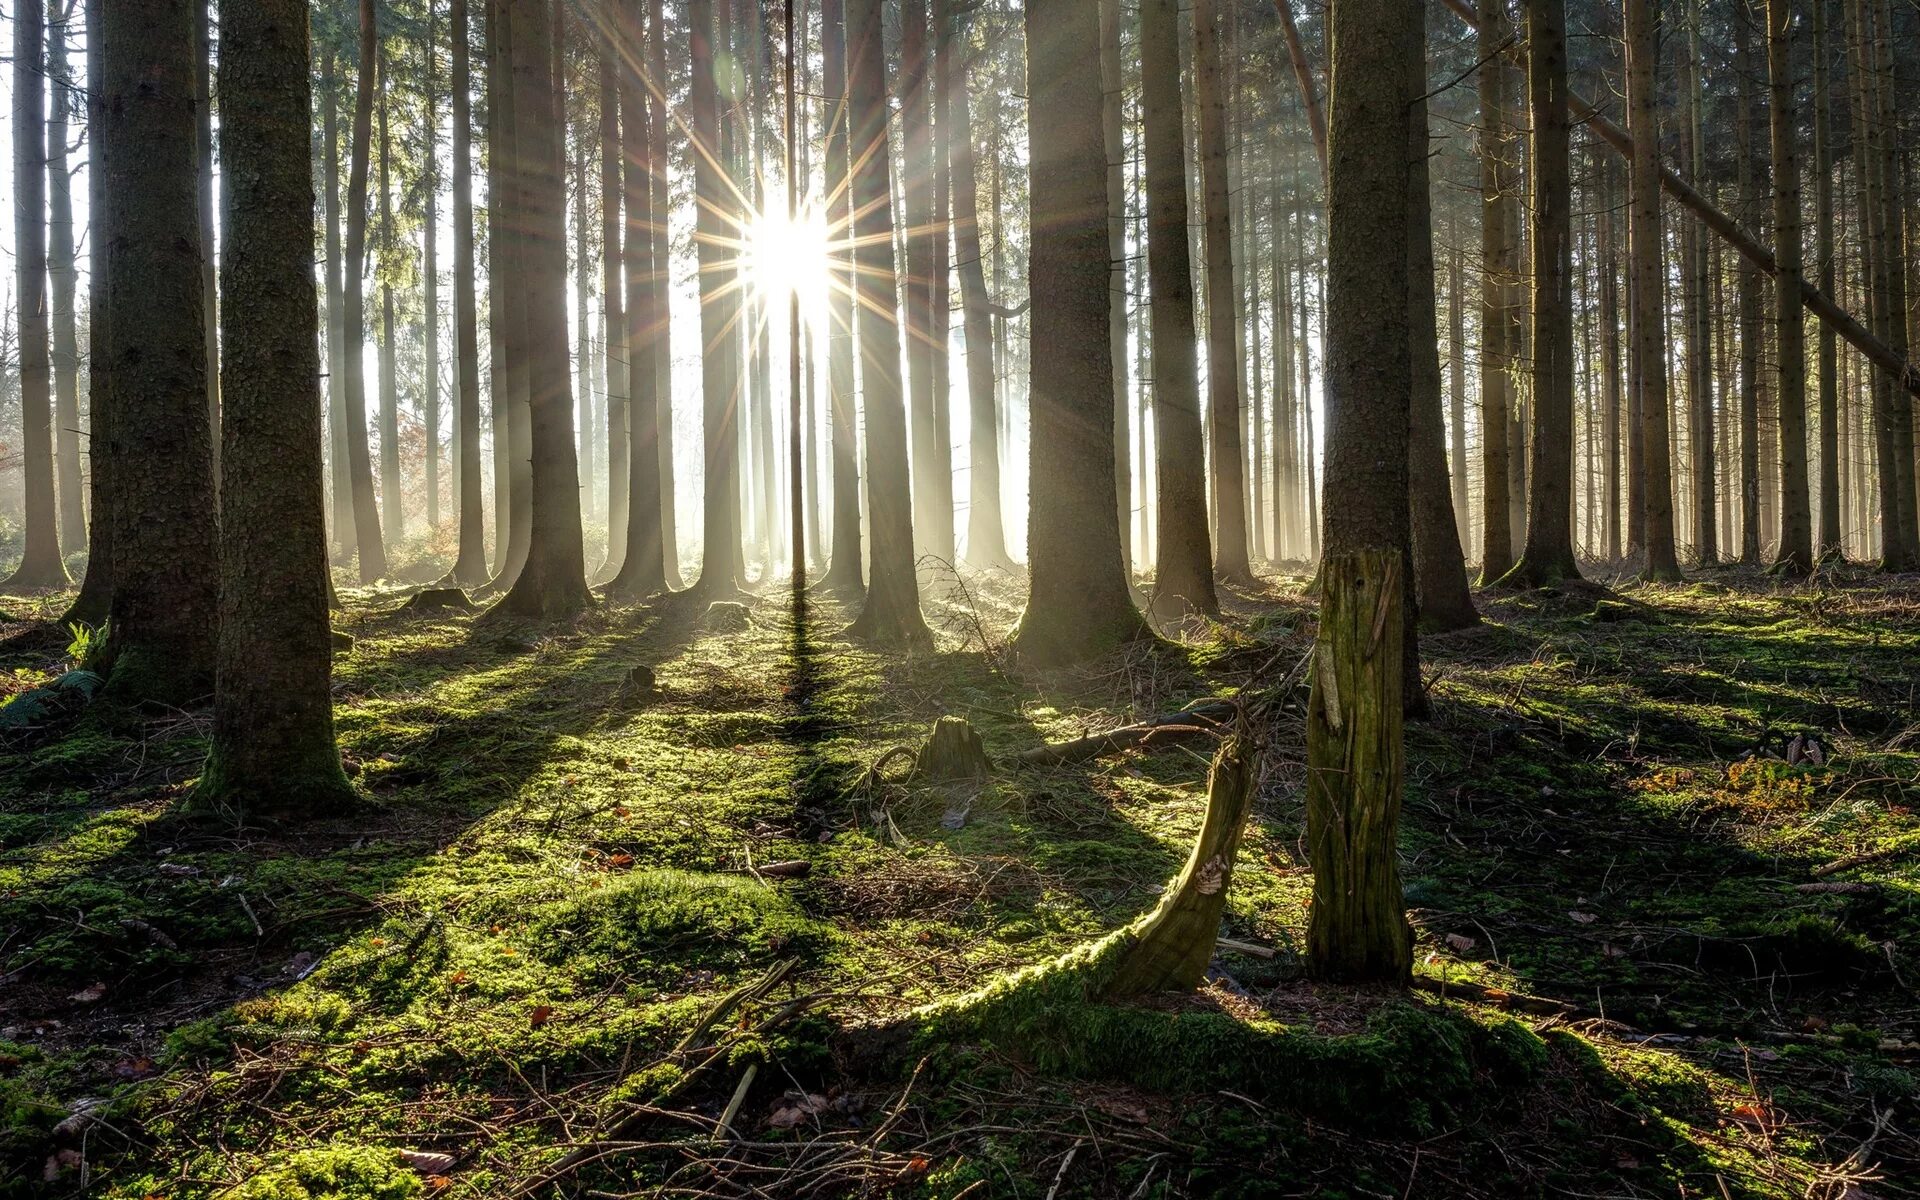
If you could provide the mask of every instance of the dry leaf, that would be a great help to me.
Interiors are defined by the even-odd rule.
[[[1469,936],[1456,933],[1448,933],[1445,938],[1446,944],[1452,949],[1460,953],[1466,953],[1472,951],[1477,945],[1477,940]]]
[[[1575,910],[1567,912],[1568,917],[1580,924],[1591,924],[1599,920],[1596,914]]]
[[[75,1002],[85,1004],[91,1004],[99,1002],[104,996],[107,990],[105,983],[97,981],[74,993],[70,994],[69,999]]]
[[[534,1027],[539,1027],[545,1024],[553,1014],[553,1006],[545,1004],[534,1006],[530,1013],[530,1024]]]
[[[424,1175],[441,1176],[454,1165],[456,1160],[452,1155],[440,1152],[402,1149],[399,1153],[400,1158],[410,1167]]]

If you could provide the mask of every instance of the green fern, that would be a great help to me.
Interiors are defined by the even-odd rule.
[[[66,652],[75,669],[98,676],[105,659],[109,635],[109,622],[103,621],[97,627],[81,622],[72,622],[69,627],[72,638]]]

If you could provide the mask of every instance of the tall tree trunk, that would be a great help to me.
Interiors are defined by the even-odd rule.
[[[1241,424],[1240,370],[1236,348],[1235,288],[1231,254],[1231,214],[1228,182],[1227,139],[1218,18],[1214,0],[1195,0],[1193,11],[1195,102],[1198,113],[1206,256],[1208,385],[1208,442],[1216,536],[1214,572],[1224,580],[1246,582],[1252,578],[1246,523],[1244,451]]]
[[[927,0],[904,0],[901,9],[900,73],[902,166],[900,181],[905,249],[904,311],[912,457],[913,522],[917,540],[929,554],[942,557],[940,483],[944,471],[950,493],[950,468],[936,431],[935,348],[933,297],[934,250],[933,209],[933,148]]]
[[[74,6],[73,0],[46,0],[50,27],[47,45],[47,76],[51,92],[50,116],[47,127],[50,313],[52,325],[51,363],[54,407],[55,472],[58,486],[59,542],[69,553],[87,543],[81,468],[78,380],[79,356],[76,317],[77,273],[71,179],[68,148],[69,125],[76,95],[68,50],[68,26]]]
[[[1498,51],[1511,36],[1505,0],[1479,0],[1479,50],[1484,63],[1479,76],[1479,98],[1481,113],[1482,263],[1480,404],[1482,439],[1482,580],[1489,583],[1504,576],[1513,566],[1513,535],[1508,496],[1508,439],[1512,347],[1508,345],[1510,289],[1506,274],[1516,234],[1509,226],[1509,198],[1518,186],[1508,122],[1511,69]]]
[[[607,573],[617,573],[625,555],[630,462],[629,449],[630,364],[634,356],[625,296],[625,267],[630,261],[643,270],[651,265],[637,261],[642,256],[624,248],[623,233],[637,216],[630,206],[623,221],[623,199],[627,194],[625,163],[630,163],[622,136],[622,120],[628,125],[634,155],[644,154],[646,131],[644,93],[638,70],[623,64],[638,61],[641,5],[627,2],[612,19],[611,27],[622,35],[602,31],[599,54],[601,179],[602,291],[605,320],[604,370],[607,383],[605,429],[607,448]],[[650,231],[639,235],[641,249],[651,252]],[[641,171],[633,180],[637,189],[646,189],[646,175]],[[647,196],[634,196],[635,204],[644,204]],[[623,58],[623,49],[635,59]]]
[[[547,0],[507,0],[512,24],[515,128],[518,186],[512,190],[513,216],[523,231],[514,282],[525,295],[531,454],[529,533],[525,566],[494,610],[509,617],[561,620],[575,616],[592,602],[586,586],[577,464],[573,437],[566,308],[566,201],[564,177],[559,169],[565,136],[563,114],[556,100],[558,81],[555,66],[561,32]]]
[[[4,586],[15,588],[61,587],[68,582],[60,551],[57,511],[47,296],[47,269],[45,11],[40,0],[20,0],[14,5],[13,100],[11,117],[14,146],[14,212],[22,440],[24,467],[24,554]]]
[[[1838,397],[1836,336],[1824,321],[1817,328],[1817,374],[1819,425],[1819,528],[1813,545],[1818,560],[1844,560],[1841,508],[1840,423]],[[1833,168],[1830,140],[1831,104],[1825,2],[1812,4],[1813,153],[1814,157],[1816,262],[1819,289],[1829,295],[1835,294],[1835,264]]]
[[[1506,578],[1514,585],[1542,587],[1580,576],[1572,542],[1573,492],[1573,355],[1571,274],[1571,191],[1564,0],[1526,0],[1527,79],[1531,125],[1530,188],[1533,233],[1529,241],[1533,287],[1531,310],[1531,460],[1525,547],[1520,562]]]
[[[439,222],[438,195],[440,179],[438,153],[439,122],[436,43],[437,15],[429,2],[427,20],[423,98],[426,132],[421,185],[423,196],[423,383],[422,407],[424,420],[426,513],[429,529],[437,533],[440,525],[440,335],[438,241]]]
[[[590,511],[594,470],[594,448],[592,435],[595,425],[592,396],[595,390],[595,344],[592,315],[594,262],[590,241],[594,200],[589,185],[590,144],[584,136],[576,141],[573,155],[574,235],[573,273],[575,326],[574,333],[575,395],[578,401],[578,416],[573,428],[576,435],[576,459],[582,486],[583,506]]]
[[[649,161],[648,185],[653,217],[651,293],[655,311],[653,323],[655,349],[653,360],[658,452],[659,502],[659,531],[665,588],[677,588],[681,583],[675,479],[671,328],[672,295],[671,246],[667,216],[670,210],[669,173],[669,118],[664,96],[670,84],[666,54],[667,38],[663,0],[648,0],[648,28],[653,31],[648,46],[649,71],[659,90],[649,89],[646,96]]]
[[[391,271],[382,269],[394,252],[395,230],[390,173],[392,150],[389,128],[388,86],[391,68],[383,53],[376,59],[379,151],[378,172],[380,226],[374,260],[376,276],[380,279],[380,324],[378,341],[380,468],[380,503],[382,536],[389,545],[403,541],[405,534],[404,501],[402,493],[399,449],[397,355],[394,300]]]
[[[1408,145],[1414,56],[1420,52],[1420,12],[1399,0],[1343,0],[1331,10],[1333,48],[1328,203],[1328,285],[1326,383],[1328,392],[1326,558],[1321,571],[1321,617],[1314,657],[1307,734],[1307,828],[1315,876],[1306,954],[1310,972],[1322,978],[1404,984],[1411,973],[1411,941],[1398,874],[1397,826],[1403,785],[1401,569],[1409,551],[1407,434],[1410,408],[1408,232],[1409,160],[1380,148]]]
[[[1873,142],[1880,159],[1880,197],[1882,212],[1878,227],[1884,283],[1885,341],[1896,356],[1905,360],[1909,342],[1908,322],[1913,319],[1908,305],[1906,224],[1909,219],[1904,198],[1896,58],[1891,4],[1886,0],[1862,0],[1873,8],[1874,89],[1878,100]],[[1887,418],[1876,423],[1892,432],[1889,461],[1883,462],[1882,475],[1891,475],[1894,504],[1887,508],[1883,523],[1898,532],[1887,540],[1892,549],[1883,549],[1883,568],[1890,570],[1911,570],[1920,564],[1920,495],[1916,495],[1916,468],[1911,390],[1917,386],[1909,380],[1904,387],[1885,379],[1881,385],[1887,397]]]
[[[1657,42],[1651,0],[1626,0],[1629,132],[1635,148],[1629,171],[1630,324],[1635,385],[1639,396],[1645,460],[1645,578],[1656,582],[1680,578],[1674,542],[1671,460],[1669,448],[1666,346],[1661,285],[1662,255],[1655,77]]]
[[[1618,293],[1619,257],[1614,235],[1617,192],[1617,171],[1611,162],[1603,163],[1599,170],[1601,190],[1596,221],[1596,258],[1600,274],[1598,303],[1602,384],[1601,419],[1603,428],[1602,548],[1605,559],[1612,563],[1621,557],[1621,505],[1622,461],[1620,432],[1622,383],[1618,333],[1620,322]]]
[[[107,310],[112,316],[107,454],[112,464],[112,493],[107,509],[113,523],[112,665],[105,690],[125,703],[183,705],[207,696],[214,680],[214,633],[218,623],[217,525],[207,391],[192,95],[195,45],[187,0],[109,0],[103,8],[105,190],[108,197],[140,197],[140,203],[110,203],[97,243],[113,247],[107,262]]]
[[[1692,531],[1696,563],[1704,567],[1718,562],[1719,555],[1715,516],[1716,506],[1714,403],[1711,358],[1711,307],[1707,298],[1707,231],[1694,214],[1681,215],[1683,318],[1686,334],[1692,500]],[[1689,182],[1699,187],[1705,176],[1705,148],[1702,127],[1702,87],[1698,65],[1700,54],[1700,0],[1689,0],[1687,42],[1676,56],[1680,88],[1685,108],[1681,129],[1681,154]]]
[[[80,591],[60,620],[63,626],[79,623],[95,627],[108,618],[112,593],[113,469],[110,384],[112,376],[112,355],[109,343],[108,265],[103,233],[112,226],[109,212],[106,89],[102,48],[103,0],[84,0],[86,33],[87,115],[90,146],[88,170],[89,225],[88,321],[88,498],[92,517],[88,529],[88,561]]]
[[[379,63],[374,0],[359,0],[359,51],[347,201],[343,319],[345,406],[349,467],[360,580],[368,585],[388,573],[368,445],[364,376],[364,357],[367,200],[373,109]]]
[[[667,333],[663,303],[668,281],[655,270],[655,240],[666,238],[665,214],[655,212],[653,178],[667,168],[664,158],[656,159],[645,79],[636,67],[620,71],[618,97],[624,119],[624,153],[626,305],[625,309],[629,370],[625,420],[629,449],[610,458],[621,465],[627,509],[620,568],[608,590],[617,596],[638,598],[667,589],[667,576],[662,535],[661,464],[658,448],[664,395],[658,388],[657,358],[667,354]],[[626,39],[616,61],[637,64],[643,62],[642,22],[643,0],[629,0],[620,26]],[[658,24],[649,23],[644,35],[656,45],[665,36]],[[665,81],[656,77],[654,85],[664,87]]]
[[[864,588],[854,376],[854,272],[851,240],[852,206],[849,174],[846,57],[848,43],[843,0],[821,0],[824,102],[825,192],[831,244],[828,340],[828,398],[832,468],[832,547],[821,587],[848,597],[858,596]],[[993,384],[991,349],[976,341],[974,306],[979,303],[984,318],[984,288],[980,286],[978,226],[974,218],[973,150],[965,66],[960,64],[953,75],[957,92],[953,108],[964,135],[955,144],[956,232],[959,238],[962,292],[967,314],[966,335],[973,438],[970,443],[972,496],[968,542],[970,561],[982,566],[1006,565],[1002,538],[1000,563],[983,561],[981,555],[988,542],[984,522],[992,516],[991,536],[999,537],[997,446],[990,427],[983,452],[980,434],[980,379],[976,359],[984,356],[989,390]],[[982,510],[982,469],[989,470],[994,480],[990,511]],[[990,389],[985,408],[991,421],[993,404]]]
[[[695,147],[696,244],[698,249],[705,456],[704,523],[702,572],[696,588],[724,600],[738,592],[739,517],[738,490],[739,432],[732,365],[738,334],[730,318],[732,305],[721,274],[731,261],[724,243],[730,235],[722,214],[725,152],[721,139],[720,98],[714,72],[715,45],[719,40],[713,0],[689,0],[692,81],[689,103]]]
[[[1147,239],[1156,449],[1156,571],[1153,608],[1160,617],[1175,618],[1190,610],[1217,613],[1206,502],[1205,444],[1200,415],[1184,140],[1184,109],[1180,81],[1178,15],[1174,0],[1141,0],[1141,32],[1144,150],[1148,210]]]
[[[1084,661],[1141,636],[1147,629],[1131,598],[1116,506],[1111,276],[1109,267],[1108,176],[1098,7],[1075,0],[1025,0],[1025,27],[1028,58],[1030,151],[1030,230],[1029,271],[1033,339],[1047,351],[1032,358],[1029,535],[1030,584],[1027,606],[1012,642],[1013,651],[1029,665],[1054,666]]]
[[[1478,624],[1457,531],[1447,467],[1436,308],[1434,256],[1432,236],[1425,56],[1408,55],[1413,75],[1406,86],[1414,99],[1408,117],[1408,190],[1406,203],[1407,305],[1409,340],[1409,483],[1412,572],[1405,615],[1428,629],[1446,632]],[[1410,660],[1412,689],[1402,699],[1415,702],[1409,710],[1424,712],[1424,690],[1420,687],[1416,635],[1404,636],[1403,652]]]
[[[313,228],[308,22],[306,0],[221,0],[222,159],[225,167],[226,241],[221,258],[225,362],[217,678],[211,752],[194,801],[248,815],[263,810],[294,816],[328,815],[355,801],[334,742],[318,352],[312,332],[318,320],[311,264]]]
[[[933,122],[932,173],[932,208],[929,229],[929,349],[933,396],[933,436],[936,469],[931,480],[934,524],[922,540],[925,552],[948,562],[957,561],[952,450],[951,364],[950,360],[952,243],[951,110],[947,76],[956,68],[950,0],[932,0],[932,73],[928,86]]]
[[[1465,312],[1466,296],[1463,265],[1464,251],[1456,214],[1449,219],[1449,380],[1452,501],[1456,520],[1456,536],[1465,560],[1472,555],[1472,535],[1468,488],[1469,471],[1466,426],[1467,401]]]
[[[1762,320],[1761,275],[1753,266],[1743,263],[1738,268],[1738,318],[1740,326],[1740,428],[1741,563],[1758,565],[1761,555],[1761,491],[1759,426]],[[1735,45],[1734,68],[1738,83],[1736,119],[1736,149],[1740,219],[1750,226],[1757,224],[1766,169],[1754,133],[1756,96],[1750,82],[1758,73],[1750,49],[1747,6],[1743,0],[1731,15]]]
[[[996,364],[993,322],[982,254],[978,208],[978,183],[967,62],[955,62],[948,75],[950,117],[956,128],[947,141],[952,154],[953,214],[963,311],[969,415],[969,512],[966,559],[980,568],[1011,568],[1012,562],[1006,548],[1001,496],[1001,474]],[[829,92],[833,90],[833,66],[829,66]],[[830,156],[829,193],[834,189]],[[840,0],[827,0],[837,11]],[[836,525],[841,518],[836,504]],[[851,372],[850,354],[846,369]]]
[[[216,207],[212,111],[213,85],[209,11],[211,0],[193,0],[192,17],[195,41],[195,86],[194,96],[197,167],[197,212],[200,237],[206,371],[207,405],[212,435],[215,484],[218,488],[220,464],[220,364],[216,261]]]
[[[355,555],[356,532],[346,410],[346,335],[345,330],[338,115],[341,81],[334,52],[329,48],[323,62],[322,168],[324,176],[323,209],[323,248],[325,263],[327,360],[327,428],[332,531],[335,560],[343,561]]]
[[[473,232],[470,21],[467,0],[450,0],[449,24],[452,41],[452,155],[454,312],[455,352],[455,505],[458,516],[458,555],[451,575],[456,584],[466,588],[484,583],[486,575],[481,477],[478,325]]]
[[[1114,458],[1116,507],[1119,514],[1122,561],[1130,582],[1134,555],[1131,535],[1133,491],[1129,460],[1131,437],[1129,428],[1130,390],[1127,349],[1126,210],[1124,184],[1125,154],[1122,132],[1122,107],[1125,91],[1121,65],[1121,14],[1118,0],[1101,0],[1099,5],[1103,143],[1107,169],[1106,183],[1110,304],[1109,309],[1112,390],[1114,405]]]
[[[1775,568],[1794,575],[1809,574],[1815,565],[1808,484],[1805,391],[1806,362],[1801,289],[1801,193],[1792,61],[1792,11],[1788,0],[1766,0],[1775,259],[1777,386],[1781,490],[1780,537]]]
[[[872,528],[871,577],[861,611],[849,633],[882,646],[929,647],[933,639],[919,608],[910,486],[905,473],[908,439],[898,371],[900,352],[896,314],[890,155],[886,152],[888,108],[879,0],[853,0],[848,9],[849,96],[856,280],[863,373],[869,513]]]

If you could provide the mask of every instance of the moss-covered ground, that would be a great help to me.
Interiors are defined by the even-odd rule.
[[[603,606],[568,628],[500,628],[466,613],[398,614],[405,593],[347,589],[335,686],[340,739],[364,807],[290,828],[191,805],[209,726],[205,711],[129,714],[71,695],[0,740],[0,1196],[251,1198],[575,1195],[1042,1197],[1421,1196],[1880,1197],[1920,1193],[1920,587],[1858,572],[1800,586],[1724,571],[1682,587],[1481,595],[1487,625],[1424,643],[1434,718],[1411,727],[1402,860],[1422,987],[1406,998],[1318,987],[1299,978],[1307,899],[1297,702],[1264,725],[1264,774],[1221,932],[1272,957],[1224,948],[1202,993],[1120,1009],[1007,977],[1097,940],[1145,911],[1181,864],[1201,817],[1207,748],[1190,742],[1067,768],[1000,768],[977,792],[913,786],[901,755],[943,713],[968,717],[997,757],[1283,678],[1311,642],[1313,609],[1292,577],[1231,598],[1228,617],[1071,674],[1023,674],[1001,653],[1020,589],[1006,578],[930,588],[940,651],[908,660],[880,657],[839,638],[846,612],[821,597],[798,620],[781,589],[753,601],[745,632],[710,632],[692,605]],[[0,693],[19,694],[67,670],[67,638],[35,625],[61,598],[0,597]],[[874,1034],[907,1013],[981,989],[973,1004],[935,1007],[914,1036]],[[639,664],[658,673],[650,694],[624,686]]]

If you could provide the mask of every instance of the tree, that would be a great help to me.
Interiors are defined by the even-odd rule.
[[[943,350],[936,336],[934,298],[938,239],[945,234],[934,223],[934,138],[931,98],[938,82],[930,65],[928,0],[904,0],[901,7],[900,73],[902,160],[900,184],[906,255],[903,305],[911,418],[913,522],[918,539],[932,555],[949,561],[953,555],[951,457],[938,432],[936,376],[941,374],[937,360]]]
[[[390,177],[393,144],[389,135],[388,65],[383,54],[376,59],[376,93],[379,144],[378,175],[380,224],[375,258],[380,287],[380,322],[378,332],[378,426],[380,437],[380,509],[383,538],[391,544],[404,540],[405,530],[399,451],[397,360],[393,272],[385,267],[395,254],[395,224],[392,206],[393,192]]]
[[[78,95],[70,67],[67,32],[76,0],[46,0],[50,26],[47,42],[47,75],[51,90],[50,117],[47,124],[48,264],[52,342],[51,362],[54,400],[55,473],[58,491],[58,544],[70,552],[87,541],[80,457],[80,420],[78,396],[79,347],[76,317],[77,267],[68,140],[70,119]]]
[[[1411,972],[1411,932],[1406,922],[1397,864],[1397,825],[1403,784],[1402,697],[1402,565],[1408,552],[1408,426],[1411,397],[1407,218],[1410,166],[1407,155],[1378,152],[1382,146],[1408,146],[1414,56],[1422,42],[1420,9],[1396,0],[1343,0],[1333,8],[1328,189],[1327,414],[1325,550],[1321,574],[1321,619],[1313,660],[1307,734],[1307,823],[1314,884],[1308,935],[1308,970],[1322,978],[1404,984]]]
[[[513,216],[521,230],[517,283],[525,296],[531,471],[527,557],[521,571],[493,612],[509,617],[562,620],[576,616],[592,602],[586,584],[567,332],[565,180],[559,164],[564,128],[556,90],[559,29],[554,8],[545,0],[507,0],[511,25],[517,187],[509,192]]]
[[[330,684],[331,643],[322,467],[316,296],[312,281],[313,201],[306,0],[221,0],[222,153],[227,221],[221,264],[224,320],[219,634],[213,740],[197,803],[309,816],[339,811],[354,801],[334,738]]]
[[[458,524],[458,553],[451,580],[464,588],[486,582],[481,474],[478,329],[472,191],[470,26],[467,0],[450,0],[449,20],[452,56],[452,137],[453,263],[455,298],[455,500]]]
[[[1714,383],[1710,350],[1712,333],[1707,231],[1695,214],[1682,214],[1680,230],[1683,326],[1687,343],[1686,369],[1691,450],[1692,530],[1696,564],[1706,566],[1719,559],[1716,513]],[[1681,155],[1689,181],[1699,187],[1705,180],[1705,139],[1701,123],[1703,102],[1700,67],[1700,0],[1688,0],[1687,43],[1676,56],[1678,82],[1685,108],[1681,128]]]
[[[731,267],[726,242],[730,235],[723,214],[725,149],[721,140],[720,99],[715,73],[716,26],[713,0],[689,0],[691,63],[690,107],[695,148],[696,245],[700,267],[699,274],[704,446],[706,463],[702,570],[696,590],[719,599],[730,598],[739,591],[740,515],[738,499],[739,439],[736,379],[733,363],[739,332],[730,316],[739,304],[722,273]]]
[[[1800,215],[1801,193],[1791,56],[1793,13],[1789,0],[1766,0],[1769,98],[1776,273],[1776,370],[1781,482],[1780,541],[1774,567],[1787,574],[1809,574],[1815,565],[1808,484],[1805,388],[1806,361],[1801,288],[1802,253]]]
[[[871,524],[870,579],[861,611],[848,633],[881,646],[931,647],[932,637],[919,608],[912,511],[907,475],[907,437],[899,375],[900,345],[896,305],[890,156],[887,151],[887,96],[879,0],[853,0],[848,7],[848,80],[855,278],[867,448],[868,507]]]
[[[106,164],[108,119],[104,113],[106,90],[101,40],[104,0],[85,0],[87,103],[90,150],[88,175],[89,251],[91,259],[88,280],[88,354],[89,464],[88,493],[92,518],[88,526],[88,560],[80,591],[61,619],[61,624],[97,626],[109,617],[112,586],[112,506],[111,401],[108,388],[111,379],[110,320],[107,256],[103,248],[105,230],[110,227]]]
[[[1759,447],[1762,319],[1761,274],[1752,264],[1742,263],[1738,271],[1737,317],[1740,333],[1740,458],[1739,467],[1741,531],[1740,562],[1757,566],[1761,556],[1761,476]],[[1737,79],[1736,148],[1739,213],[1751,226],[1759,224],[1760,194],[1765,185],[1765,159],[1758,150],[1753,132],[1755,97],[1751,81],[1756,75],[1749,46],[1747,2],[1735,5],[1731,20],[1734,36],[1734,69]]]
[[[1819,528],[1814,552],[1823,561],[1844,559],[1844,545],[1841,520],[1840,454],[1837,349],[1833,327],[1823,320],[1817,331],[1820,480]],[[1835,284],[1834,206],[1830,138],[1831,123],[1825,2],[1812,4],[1814,124],[1813,137],[1815,200],[1816,260],[1819,290],[1832,296]]]
[[[335,51],[330,45],[322,61],[322,168],[324,179],[322,205],[327,370],[328,436],[332,534],[336,557],[342,561],[356,554],[356,520],[346,416],[346,347],[341,216],[341,181],[338,120],[341,84]]]
[[[1509,348],[1510,266],[1517,241],[1510,224],[1511,199],[1515,191],[1517,172],[1510,158],[1507,112],[1511,71],[1501,50],[1511,37],[1505,0],[1479,0],[1479,50],[1482,61],[1478,86],[1481,112],[1482,260],[1480,391],[1482,458],[1482,579],[1488,583],[1503,577],[1513,566],[1513,541],[1508,498]]]
[[[60,587],[68,582],[60,551],[57,521],[47,294],[47,272],[45,10],[41,0],[21,0],[14,6],[13,107],[15,245],[24,490],[24,539],[22,559],[4,585],[15,588]]]
[[[1216,537],[1214,571],[1223,580],[1243,582],[1252,580],[1246,517],[1246,493],[1233,275],[1226,121],[1221,73],[1218,20],[1214,0],[1196,0],[1193,6],[1195,99],[1198,116],[1206,254],[1208,387],[1208,440]]]
[[[1531,306],[1532,393],[1530,405],[1533,421],[1528,515],[1525,546],[1519,563],[1501,581],[1511,586],[1543,587],[1580,575],[1572,543],[1573,403],[1574,374],[1571,284],[1571,194],[1564,0],[1525,0],[1528,53],[1527,80],[1532,133],[1531,176],[1533,302]]]
[[[623,246],[627,228],[634,223],[632,214],[623,215],[630,158],[625,151],[621,119],[632,129],[636,155],[644,154],[646,130],[644,93],[638,82],[639,72],[623,66],[622,49],[638,54],[641,4],[627,2],[599,33],[600,164],[602,301],[605,318],[604,356],[607,462],[607,569],[617,571],[625,554],[627,504],[629,489],[629,364],[635,359],[631,323],[627,315],[625,268],[629,260],[641,257]],[[645,190],[645,171],[634,171],[635,189]],[[641,235],[641,250],[651,253],[650,231]],[[653,366],[650,355],[643,368]],[[650,263],[641,264],[650,275]],[[623,87],[629,100],[623,104]]]
[[[1629,216],[1631,376],[1639,397],[1645,474],[1645,579],[1672,582],[1681,578],[1675,551],[1668,423],[1667,369],[1662,290],[1662,251],[1655,76],[1657,40],[1650,0],[1626,0],[1629,135],[1635,149],[1629,165]]]
[[[112,319],[107,453],[112,463],[112,541],[111,664],[105,691],[125,704],[184,704],[205,697],[213,683],[218,599],[217,532],[207,389],[192,93],[194,41],[187,0],[105,0],[102,23],[106,189],[110,198],[140,197],[140,203],[110,201],[99,241],[113,247],[107,258],[107,307]]]
[[[359,50],[355,106],[352,125],[347,206],[341,367],[345,376],[345,422],[355,533],[361,583],[372,583],[386,574],[387,567],[368,444],[363,358],[364,354],[367,199],[373,113],[378,67],[378,44],[374,0],[359,0]]]
[[[961,291],[970,421],[967,561],[978,568],[1008,568],[1013,564],[1005,542],[996,384],[997,380],[991,306],[985,275],[978,214],[978,186],[968,67],[964,57],[948,71],[949,110],[954,128],[948,139],[952,160],[954,234]]]
[[[1023,661],[1044,667],[1080,662],[1141,636],[1147,629],[1130,596],[1115,495],[1114,404],[1108,256],[1107,169],[1098,7],[1083,0],[1026,0],[1030,147],[1030,262],[1032,338],[1047,351],[1031,357],[1031,501],[1029,509],[1030,594],[1011,646]]]
[[[1178,12],[1175,0],[1141,0],[1142,98],[1147,205],[1147,243],[1156,453],[1156,573],[1152,610],[1163,618],[1179,616],[1189,610],[1210,614],[1218,611],[1205,497],[1204,437],[1200,418],[1184,140],[1185,116],[1180,84]]]

